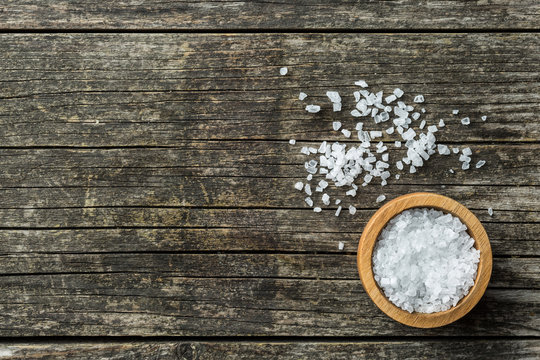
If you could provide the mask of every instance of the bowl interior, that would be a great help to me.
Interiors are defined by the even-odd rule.
[[[357,259],[359,273],[365,290],[378,307],[389,316],[397,321],[410,326],[425,328],[442,326],[450,323],[460,318],[470,311],[478,302],[485,291],[491,275],[492,263],[491,249],[486,232],[479,220],[466,208],[454,200],[441,195],[429,193],[414,193],[399,197],[387,203],[376,212],[369,221],[364,230],[359,243]],[[412,208],[433,208],[458,217],[467,227],[467,232],[475,240],[474,247],[480,251],[480,259],[475,282],[467,295],[460,300],[456,306],[442,312],[428,314],[415,312],[410,313],[398,307],[388,300],[374,279],[372,267],[372,255],[375,244],[381,231],[391,219],[403,211]]]

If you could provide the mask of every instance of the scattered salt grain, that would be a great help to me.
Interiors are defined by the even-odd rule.
[[[389,155],[390,154],[386,153],[382,155],[382,160],[386,162],[387,160],[388,162],[389,156]]]
[[[440,128],[444,127],[445,125],[444,120],[442,119],[440,119],[438,126]]]
[[[466,295],[474,284],[478,266],[480,253],[474,246],[474,240],[466,232],[467,228],[457,217],[431,209],[414,209],[405,211],[390,220],[381,233],[375,246],[372,258],[374,277],[388,299],[397,306],[409,312],[430,313],[445,311],[456,305],[458,301]]]
[[[351,111],[351,115],[354,117],[360,117],[362,114],[357,110],[355,109]]]
[[[453,154],[454,153],[455,154],[459,153],[459,148],[455,147],[452,149]]]
[[[485,115],[481,117],[482,121],[486,121],[487,119],[487,115],[486,117]]]
[[[447,145],[438,144],[437,146],[437,150],[440,155],[450,155],[450,150]]]
[[[350,138],[351,134],[351,132],[350,131],[346,129],[342,129],[341,131],[344,136],[348,138]]]
[[[313,177],[313,175],[311,174],[307,174],[309,175],[305,178],[309,181],[311,181]]]
[[[477,162],[475,166],[477,169],[480,168],[485,165],[486,161],[482,160],[481,160]]]
[[[396,164],[396,166],[399,170],[403,170],[404,167],[402,162],[400,161],[399,160]]]
[[[338,244],[338,248],[339,250],[343,250],[344,248],[344,243],[340,241]],[[338,212],[336,216],[340,215],[339,214]]]
[[[327,91],[326,94],[328,98],[329,98],[332,103],[341,103],[341,98],[338,92],[336,91]]]
[[[354,189],[350,189],[352,190],[348,190],[346,193],[347,196],[350,196],[355,197],[356,195],[356,190]]]
[[[305,184],[304,190],[307,195],[310,196],[312,195],[312,191],[310,185],[311,184]]]
[[[333,125],[333,129],[334,131],[338,131],[341,127],[342,126],[341,122],[337,121],[334,121],[332,125]]]
[[[395,129],[393,128],[395,127],[390,127],[386,129],[385,132],[390,135],[393,134]]]
[[[464,125],[469,125],[470,123],[470,118],[468,117],[463,118],[461,119],[461,123]]]
[[[468,170],[470,166],[471,165],[467,162],[463,162],[462,165],[462,170]]]
[[[419,126],[420,129],[424,129],[425,125],[426,125],[426,121],[424,120],[422,120]]]
[[[394,144],[395,147],[401,147],[401,141],[395,141]]]
[[[395,179],[399,179],[400,178],[400,174],[396,174],[395,177]]]
[[[335,205],[339,205],[341,202],[341,200],[340,199],[336,199],[335,201]]]
[[[376,203],[379,203],[385,200],[386,198],[386,196],[385,195],[381,195],[376,198]]]
[[[460,112],[459,111],[458,109],[454,109],[453,111],[452,109],[452,114],[455,115],[456,115]]]
[[[464,148],[463,147],[462,154],[465,155],[472,155],[472,152],[470,148],[468,147]]]
[[[456,172],[452,169],[449,169],[449,172],[453,174]]]
[[[323,193],[322,199],[321,199],[323,203],[323,204],[328,206],[330,203],[330,199],[329,195],[325,193],[324,195]]]
[[[314,212],[319,213],[323,210],[319,207],[314,207],[313,210]]]
[[[421,112],[424,113],[426,113],[426,109],[425,108],[421,108]]]
[[[307,112],[312,113],[318,113],[320,110],[321,109],[320,106],[310,104],[312,105],[307,105],[305,108]]]
[[[284,67],[280,68],[280,75],[284,76],[285,75],[288,73],[288,69],[287,67]]]
[[[411,173],[415,173],[416,171],[416,169],[414,165],[411,165],[410,168],[409,172]]]
[[[397,99],[397,98],[394,94],[390,95],[385,98],[385,102],[388,104],[389,104]]]
[[[349,212],[352,216],[353,215],[356,213],[356,208],[352,205],[350,205],[349,208]]]
[[[307,205],[311,207],[313,206],[313,200],[309,197],[307,197],[304,199]]]
[[[393,94],[398,98],[400,98],[404,93],[400,88],[396,88],[395,90],[394,88]]]
[[[424,99],[423,95],[417,95],[414,99],[413,101],[416,103],[423,103],[425,99]]]
[[[434,133],[438,131],[437,126],[435,125],[432,125],[428,126],[428,131],[432,133]]]
[[[299,95],[299,100],[303,101],[307,96],[307,94],[303,92],[300,92]]]
[[[489,216],[493,216],[493,210],[491,207],[487,209]]]
[[[364,80],[358,80],[360,81],[356,81],[354,84],[361,87],[365,88],[369,86],[368,85]]]
[[[297,182],[297,184],[296,182],[294,186],[295,188],[295,189],[300,191],[304,188],[304,184],[301,182]]]
[[[289,144],[294,145],[296,144],[296,140],[294,139],[290,139],[289,142]]]

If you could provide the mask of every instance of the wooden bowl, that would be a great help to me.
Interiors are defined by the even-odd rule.
[[[374,214],[365,227],[359,242],[357,258],[358,271],[365,290],[376,305],[387,315],[397,321],[406,325],[421,328],[430,328],[443,326],[451,323],[467,314],[478,302],[484,293],[489,282],[492,270],[492,252],[486,231],[478,219],[465,207],[456,201],[441,195],[430,193],[411,193],[397,198],[384,205]],[[456,306],[445,311],[434,313],[410,313],[398,307],[388,300],[375,281],[372,266],[372,253],[378,237],[382,230],[392,218],[403,211],[412,208],[433,208],[456,216],[467,226],[469,235],[475,240],[475,248],[480,250],[480,257],[475,282],[467,295],[460,300]]]

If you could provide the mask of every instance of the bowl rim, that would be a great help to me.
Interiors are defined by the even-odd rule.
[[[492,252],[487,234],[482,224],[474,214],[459,202],[445,196],[433,193],[417,192],[400,196],[388,202],[375,212],[366,225],[359,241],[357,256],[357,267],[364,289],[372,300],[386,315],[403,324],[414,327],[423,328],[430,328],[443,326],[452,323],[467,314],[479,301],[486,289],[491,276],[492,268]],[[445,311],[434,313],[410,313],[398,307],[388,300],[374,279],[372,267],[372,256],[375,244],[381,231],[391,219],[400,213],[411,208],[433,208],[457,216],[467,227],[467,232],[475,241],[474,247],[480,250],[480,258],[475,281],[468,294],[459,301],[457,305]]]

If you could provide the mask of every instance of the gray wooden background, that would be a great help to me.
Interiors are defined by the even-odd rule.
[[[3,0],[0,11],[0,358],[14,359],[234,359],[247,358],[346,359],[351,358],[540,359],[540,11],[539,1],[290,1],[161,1]],[[447,127],[436,135],[444,143],[472,148],[475,158],[488,160],[484,168],[450,174],[446,169],[460,165],[454,156],[441,158],[383,188],[389,199],[413,191],[431,191],[452,197],[470,208],[485,225],[494,253],[494,274],[484,298],[470,314],[450,326],[429,330],[412,329],[394,322],[377,309],[364,292],[356,271],[355,249],[364,225],[377,208],[374,200],[381,192],[380,186],[367,186],[357,197],[358,214],[334,218],[335,207],[314,215],[291,185],[305,176],[300,147],[325,140],[345,140],[330,130],[332,120],[345,118],[326,108],[315,116],[306,113],[297,99],[300,90],[322,103],[328,88],[351,94],[359,78],[386,92],[400,86],[408,94],[424,93],[429,119],[446,118]],[[448,114],[455,107],[471,117],[472,124],[466,128]],[[290,67],[288,76],[278,76],[282,65]],[[299,141],[293,148],[287,143],[291,137]],[[339,240],[345,243],[344,252],[337,249]],[[399,151],[390,146],[390,157]]]

